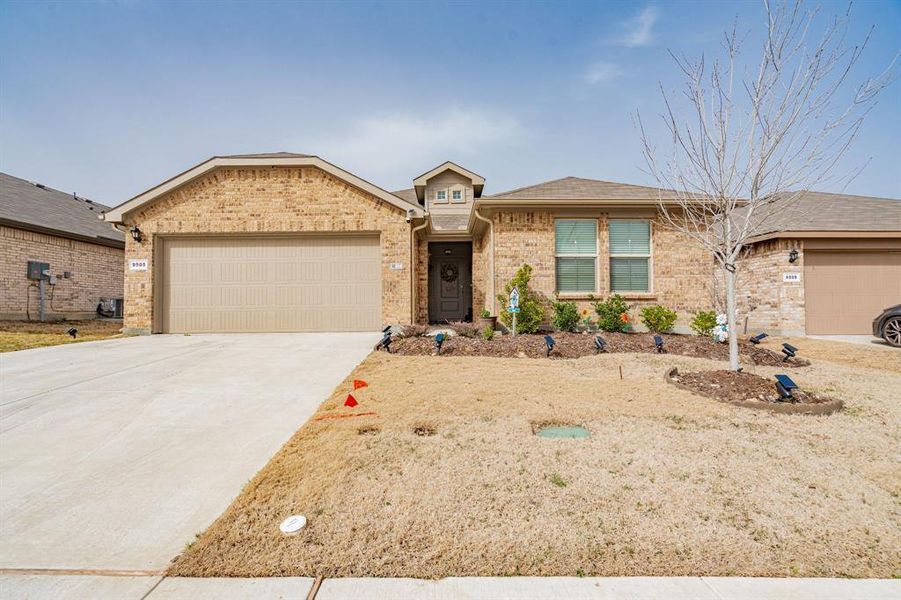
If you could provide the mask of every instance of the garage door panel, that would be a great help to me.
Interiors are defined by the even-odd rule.
[[[378,236],[325,236],[271,238],[255,237],[205,238],[174,238],[165,240],[162,265],[163,330],[169,332],[315,331],[372,330],[380,328],[381,266]]]
[[[870,334],[872,320],[887,306],[901,303],[901,252],[811,252],[805,252],[805,287],[806,329],[809,334]]]

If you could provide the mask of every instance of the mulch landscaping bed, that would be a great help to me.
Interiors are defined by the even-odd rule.
[[[666,380],[680,388],[720,401],[748,408],[769,410],[774,412],[790,414],[829,414],[841,409],[843,405],[842,401],[799,390],[793,390],[792,394],[795,400],[781,401],[773,380],[749,373],[724,370],[680,373],[675,367],[666,373]]]
[[[443,345],[441,354],[451,356],[477,356],[545,358],[546,346],[543,334],[522,334],[515,336],[497,334],[492,340],[464,337],[457,335],[451,336]],[[666,353],[716,360],[728,360],[728,345],[714,342],[709,338],[691,335],[663,334]],[[549,358],[577,358],[596,354],[594,334],[568,333],[557,332],[551,335],[557,343]],[[609,353],[656,353],[653,334],[639,333],[620,333],[600,332],[607,345],[605,350]],[[810,365],[809,361],[797,357],[783,363],[783,356],[770,350],[742,341],[738,344],[740,353],[755,365],[800,367]],[[412,337],[395,340],[391,347],[392,352],[402,355],[431,355],[435,353],[435,342],[433,337]]]

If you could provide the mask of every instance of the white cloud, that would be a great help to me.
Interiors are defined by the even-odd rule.
[[[378,185],[389,188],[410,187],[413,177],[445,160],[460,161],[469,157],[480,155],[488,147],[498,147],[512,144],[523,136],[523,130],[517,120],[510,116],[476,109],[447,109],[430,114],[392,114],[362,118],[343,131],[318,140],[311,140],[308,147],[324,158],[369,178]]]
[[[622,71],[618,65],[605,61],[597,61],[589,66],[585,73],[584,78],[585,82],[592,85],[610,81],[617,78],[622,75]]]
[[[648,45],[654,39],[653,28],[659,16],[659,12],[656,8],[648,6],[642,10],[639,14],[622,24],[622,34],[616,38],[615,43],[628,47],[636,47]]]

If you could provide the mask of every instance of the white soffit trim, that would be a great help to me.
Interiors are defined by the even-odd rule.
[[[445,171],[450,170],[458,174],[471,180],[474,186],[484,185],[485,181],[483,177],[460,166],[450,161],[445,161],[444,163],[415,178],[413,182],[415,186],[422,186],[426,185],[427,181],[433,177]]]
[[[405,211],[413,210],[416,217],[423,217],[423,207],[408,202],[373,184],[360,178],[345,170],[316,156],[308,157],[214,157],[158,185],[107,211],[103,216],[105,222],[122,223],[125,215],[188,183],[193,180],[218,168],[229,167],[264,167],[268,166],[287,167],[315,167],[357,188]]]

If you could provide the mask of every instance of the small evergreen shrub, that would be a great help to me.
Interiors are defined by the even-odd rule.
[[[559,331],[570,332],[576,329],[580,320],[580,314],[575,303],[570,301],[557,301],[553,303],[554,316],[553,321],[554,325]]]
[[[628,330],[630,326],[628,314],[629,306],[620,294],[616,294],[604,300],[595,302],[595,310],[598,315],[598,320],[597,325],[600,330],[611,332],[622,332]]]
[[[485,308],[481,310],[480,315],[483,318],[487,318],[491,317],[491,315],[490,311],[486,308]]]
[[[671,331],[677,319],[677,313],[674,311],[661,305],[654,305],[641,308],[641,321],[651,332],[658,333],[665,333]]]
[[[520,298],[519,304],[520,312],[517,316],[517,333],[533,333],[537,332],[545,317],[545,311],[543,299],[540,295],[529,287],[533,267],[527,264],[523,264],[509,283],[505,287],[505,293],[496,296],[502,307],[498,318],[507,328],[512,328],[512,314],[507,311],[510,294],[515,286],[519,290]]]
[[[487,341],[491,341],[493,338],[495,333],[494,329],[490,326],[485,326],[482,331],[481,336]]]
[[[716,312],[712,310],[710,311],[700,311],[695,314],[691,322],[690,326],[693,331],[699,335],[706,336],[711,336],[717,325],[717,321]]]

